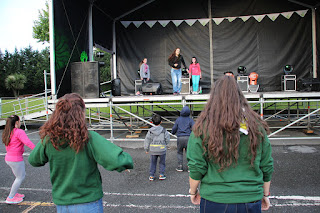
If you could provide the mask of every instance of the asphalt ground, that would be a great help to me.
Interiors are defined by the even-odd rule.
[[[120,173],[107,171],[100,167],[103,184],[104,198],[103,196],[104,212],[181,212],[185,213],[192,212],[199,212],[199,207],[192,204],[188,195],[188,172],[179,172],[175,171],[177,164],[176,147],[173,141],[167,153],[166,166],[166,171],[167,179],[163,181],[157,179],[151,183],[148,179],[149,156],[145,154],[142,148],[143,142],[117,142],[126,152],[130,153],[134,161],[134,169],[129,172],[124,172]],[[270,198],[272,206],[267,212],[296,212],[300,213],[315,212],[320,212],[320,172],[319,168],[320,156],[320,145],[319,141],[302,141],[297,140],[293,141],[272,142],[273,154],[275,171],[273,175],[271,187],[271,196]],[[8,212],[12,213],[19,212],[39,212],[43,213],[56,212],[56,208],[52,201],[49,165],[39,168],[35,168],[30,165],[27,160],[28,155],[31,151],[27,146],[25,149],[26,177],[20,188],[19,192],[26,195],[24,201],[18,205],[9,205],[4,202],[9,193],[11,185],[14,181],[14,177],[9,166],[4,162],[5,152],[4,144],[0,144],[0,212]],[[36,144],[40,140],[36,129],[29,129],[27,133],[30,139]]]

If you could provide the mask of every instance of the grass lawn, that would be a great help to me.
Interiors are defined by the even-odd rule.
[[[20,104],[24,114],[45,110],[44,100],[45,101],[44,97],[38,98],[32,98],[17,100],[12,99],[10,100],[2,100],[1,106],[1,114],[0,118],[6,118],[12,114],[21,115]],[[171,105],[155,105],[153,106],[140,104],[140,107],[136,106],[119,106],[123,109],[139,115],[150,116],[152,115],[152,112],[156,112],[160,114],[167,111],[167,114],[175,114],[183,108],[180,101],[165,102]],[[288,108],[290,104],[290,110],[303,109],[308,109],[308,103],[292,103],[264,103],[264,110],[272,110],[276,111]],[[110,117],[110,107],[105,107],[103,108],[90,108],[92,118],[93,117],[100,116],[108,118]],[[194,111],[201,111],[205,108],[205,104],[199,104],[195,105],[188,105]],[[260,111],[260,103],[250,103],[254,110]],[[130,116],[123,111],[119,109],[115,109],[119,116]],[[318,102],[310,102],[310,108],[314,109],[318,108]],[[89,109],[87,109],[87,115],[89,115]],[[115,112],[113,111],[114,116],[117,116]],[[161,102],[152,102],[156,104]],[[144,103],[149,103],[148,101]]]

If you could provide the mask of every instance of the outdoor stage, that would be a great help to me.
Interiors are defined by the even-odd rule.
[[[164,94],[162,95],[124,96],[109,96],[101,98],[84,99],[87,109],[88,107],[87,116],[91,130],[106,130],[111,132],[110,140],[131,141],[140,141],[144,140],[144,136],[150,125],[154,125],[151,122],[152,114],[156,113],[162,116],[164,126],[170,131],[183,106],[189,105],[193,119],[195,119],[201,111],[209,98],[210,94],[204,94],[194,95],[190,94],[180,95]],[[269,122],[273,132],[268,136],[275,136],[278,140],[279,136],[278,133],[287,128],[295,128],[304,129],[307,131],[313,131],[312,129],[319,127],[319,114],[320,92],[294,92],[277,91],[271,92],[243,93],[252,107],[263,119]],[[317,135],[313,137],[308,136],[309,139],[320,139]],[[281,139],[292,139],[292,137],[281,137]],[[172,135],[171,139],[175,140],[176,136]],[[55,100],[48,103],[54,104]]]

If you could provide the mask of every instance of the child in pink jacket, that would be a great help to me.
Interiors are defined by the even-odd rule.
[[[193,90],[192,94],[200,94],[198,93],[199,87],[199,82],[202,77],[200,66],[200,64],[198,62],[196,57],[192,57],[191,63],[189,67],[189,75],[191,79],[192,77],[192,84]]]
[[[20,129],[21,123],[19,117],[16,115],[12,115],[7,119],[5,128],[2,135],[2,140],[6,147],[7,155],[6,153],[5,159],[6,163],[11,167],[12,171],[16,178],[12,185],[10,193],[5,202],[9,204],[14,204],[22,202],[25,195],[17,193],[18,190],[25,177],[25,166],[23,158],[24,149],[24,145],[28,146],[29,148],[33,150],[35,146],[29,139],[24,130]]]

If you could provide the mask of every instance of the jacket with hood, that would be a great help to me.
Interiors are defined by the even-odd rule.
[[[194,122],[189,116],[190,116],[190,110],[188,106],[184,106],[180,113],[180,117],[176,120],[174,125],[172,129],[172,134],[176,134],[178,137],[185,136],[190,136]]]
[[[144,143],[144,148],[146,152],[150,152],[151,155],[161,155],[166,154],[167,146],[169,144],[170,140],[170,136],[166,129],[159,125],[151,128],[150,129],[147,134]]]

